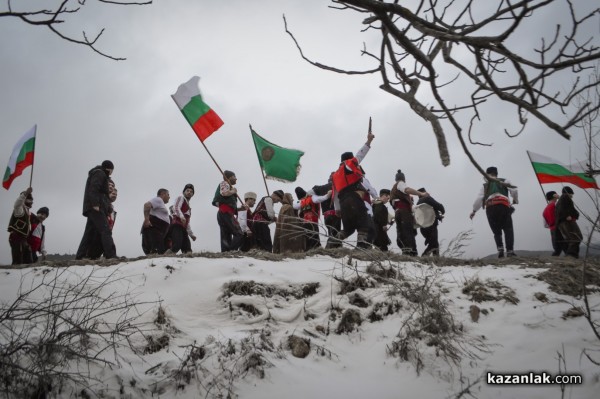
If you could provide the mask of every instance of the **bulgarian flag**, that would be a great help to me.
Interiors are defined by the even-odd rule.
[[[294,182],[297,178],[301,167],[300,163],[300,159],[305,153],[298,150],[281,147],[268,141],[256,133],[250,125],[251,133],[255,146],[260,166],[263,170],[266,178],[286,182]]]
[[[585,170],[581,164],[564,165],[557,161],[546,156],[527,151],[529,157],[540,184],[557,183],[567,183],[572,184],[583,189],[587,189],[591,188],[598,189],[600,188],[593,177],[588,176]]]
[[[224,123],[218,115],[203,101],[199,88],[199,77],[194,76],[187,82],[179,86],[176,93],[171,96],[202,143],[213,133],[221,127]]]
[[[30,130],[23,135],[14,147],[5,172],[2,185],[7,191],[16,177],[20,176],[25,168],[29,166],[33,166],[34,160],[34,156],[35,144],[37,125],[35,125]]]

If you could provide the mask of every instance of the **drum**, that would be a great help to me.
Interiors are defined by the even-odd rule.
[[[428,204],[423,203],[418,205],[413,206],[413,212],[415,223],[415,227],[419,228],[423,228],[430,227],[435,222],[436,218],[435,212],[432,206]]]

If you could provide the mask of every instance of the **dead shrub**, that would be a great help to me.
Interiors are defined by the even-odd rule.
[[[572,296],[578,298],[583,295],[582,284],[582,277],[584,277],[588,293],[600,292],[600,271],[598,265],[588,264],[585,269],[585,278],[583,275],[582,266],[554,266],[536,275],[535,278],[545,282],[549,285],[550,290],[559,294]]]
[[[343,314],[339,324],[336,330],[337,334],[349,333],[355,330],[356,326],[360,326],[362,322],[362,319],[360,314],[357,310],[353,309],[347,309]]]
[[[318,282],[299,284],[291,284],[286,287],[261,283],[251,280],[249,281],[232,281],[223,285],[223,297],[230,297],[234,295],[243,296],[251,296],[255,295],[270,298],[277,295],[286,298],[292,297],[296,299],[300,299],[307,298],[316,294],[320,284]]]
[[[482,281],[477,277],[465,281],[462,293],[468,295],[470,300],[479,303],[486,301],[498,301],[503,300],[512,304],[516,305],[519,301],[514,290],[506,286],[495,280],[489,279]]]
[[[243,311],[252,315],[253,316],[258,316],[262,314],[263,313],[254,306],[255,305],[242,303],[237,305],[237,307],[241,309]]]
[[[159,337],[155,338],[156,337],[150,335],[146,336],[147,344],[144,350],[144,354],[150,354],[158,352],[165,348],[169,346],[170,338],[168,334],[164,334]]]
[[[367,299],[362,296],[361,294],[357,293],[353,293],[349,295],[348,294],[349,303],[355,306],[362,308],[367,308],[369,305]]]
[[[340,278],[334,278],[341,283],[339,294],[342,295],[347,294],[356,290],[359,289],[373,288],[377,286],[376,282],[369,278],[361,276],[357,276],[348,280]]]
[[[397,313],[402,309],[402,304],[398,299],[391,298],[383,302],[378,302],[374,304],[367,318],[371,322],[381,321],[387,316]]]

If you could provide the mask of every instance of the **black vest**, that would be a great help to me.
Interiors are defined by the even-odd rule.
[[[22,216],[18,217],[15,216],[13,212],[10,219],[8,228],[8,232],[14,232],[23,236],[26,237],[28,236],[31,230],[31,226],[29,214],[26,210]]]

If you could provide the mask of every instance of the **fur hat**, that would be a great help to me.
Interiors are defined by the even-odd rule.
[[[285,195],[283,191],[281,190],[276,190],[272,193],[275,194],[280,197],[281,201],[282,200],[284,199],[284,195]]]
[[[497,167],[491,166],[486,169],[486,174],[488,174],[496,176],[498,175],[498,171]]]
[[[395,180],[398,181],[404,181],[405,183],[405,176],[403,172],[399,169],[396,174],[395,176]]]
[[[252,199],[256,200],[257,198],[257,194],[253,192],[248,192],[244,194],[244,200],[248,199]]]
[[[381,189],[379,192],[379,196],[381,197],[383,195],[390,195],[391,193],[392,192],[388,189]]]
[[[298,187],[295,188],[295,192],[298,199],[302,199],[305,198],[307,193],[306,192],[303,188],[298,186]]]
[[[354,156],[352,152],[344,152],[341,156],[341,162],[343,162],[347,160],[352,159]]]
[[[547,201],[551,201],[557,193],[554,191],[550,191],[546,193],[546,199]]]
[[[49,208],[45,207],[41,207],[36,213],[37,214],[45,214],[47,218],[49,215]]]
[[[573,189],[569,186],[565,186],[564,188],[563,186],[562,193],[565,194],[574,194],[574,193]]]
[[[231,171],[227,170],[225,170],[223,174],[224,174],[225,178],[229,179],[230,178],[236,175],[235,174],[235,173]]]
[[[113,162],[109,160],[106,160],[102,162],[101,167],[106,170],[107,169],[114,170],[114,166]]]
[[[188,183],[189,184],[186,184],[182,192],[185,192],[188,188],[192,190],[195,194],[195,190],[193,185]]]

